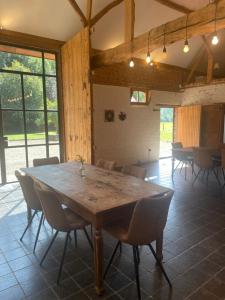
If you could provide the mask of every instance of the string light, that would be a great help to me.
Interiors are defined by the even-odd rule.
[[[186,36],[184,44],[183,51],[184,53],[188,53],[190,51],[190,47],[188,41],[187,35],[188,21],[188,15],[187,13],[186,22]]]
[[[130,68],[134,68],[135,65],[133,57],[133,41],[132,39],[130,46],[131,44],[131,57],[129,62],[129,66]]]
[[[131,58],[129,62],[129,67],[132,68],[136,65],[135,64],[133,58]]]
[[[166,27],[166,23],[164,26],[164,40],[163,53],[163,58],[166,58],[167,56],[167,51],[165,41],[165,35]]]
[[[148,50],[147,54],[146,59],[147,64],[150,64],[152,59],[151,56],[149,48],[150,48],[150,32],[149,30],[148,37]]]
[[[216,45],[220,42],[219,41],[217,34],[217,0],[215,3],[215,16],[214,20],[215,18],[214,24],[215,28],[214,26],[214,34],[212,38],[212,42],[211,40],[212,45]]]

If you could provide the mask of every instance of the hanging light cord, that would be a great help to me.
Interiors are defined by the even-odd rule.
[[[214,27],[215,25],[214,29],[216,29],[213,31],[217,32],[217,4],[218,4],[216,0],[215,3],[215,14],[214,21],[215,19]]]
[[[164,42],[164,47],[165,49],[165,45],[166,31],[166,24],[164,24],[164,39],[163,44]]]
[[[148,37],[148,55],[150,52],[149,50],[150,46],[150,32],[149,30]]]
[[[186,41],[188,38],[187,39],[188,32],[188,20],[189,14],[187,14],[186,21]]]

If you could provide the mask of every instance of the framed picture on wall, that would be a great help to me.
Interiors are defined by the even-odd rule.
[[[115,116],[114,110],[105,110],[105,122],[114,122]]]

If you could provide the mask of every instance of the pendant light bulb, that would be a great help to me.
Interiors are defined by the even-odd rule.
[[[132,57],[129,63],[129,67],[132,68],[133,68],[135,64],[134,65],[134,61]]]
[[[163,58],[167,58],[167,51],[165,46],[164,45],[163,52]]]
[[[214,35],[211,42],[212,42],[212,45],[217,45],[219,43],[219,39],[218,38],[217,33],[214,33]]]
[[[146,61],[148,65],[150,63],[152,59],[151,58],[151,57],[149,50],[146,57]]]
[[[188,40],[185,40],[183,51],[184,53],[188,53],[190,49],[189,45]]]

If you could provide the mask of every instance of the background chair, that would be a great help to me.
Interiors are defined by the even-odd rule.
[[[181,167],[180,172],[181,172],[184,166],[185,170],[185,180],[187,176],[187,169],[188,165],[190,165],[192,170],[192,175],[194,172],[193,154],[188,151],[182,151],[183,147],[181,143],[172,143],[172,177],[179,166],[181,163]],[[175,162],[177,159],[178,163],[174,169]],[[190,151],[192,151],[191,149]]]
[[[102,159],[98,159],[96,165],[97,167],[102,168],[108,170],[114,170],[115,168],[116,163],[114,161],[110,161]]]
[[[220,183],[218,175],[215,171],[215,166],[212,159],[212,156],[215,150],[210,149],[206,148],[200,148],[200,147],[194,149],[193,156],[194,163],[199,169],[197,173],[193,182],[193,184],[194,184],[200,175],[202,171],[204,176],[206,172],[207,184],[208,182],[208,178],[211,172],[212,173],[213,173],[219,185],[220,185]]]
[[[123,167],[122,171],[125,175],[126,174],[136,177],[143,179],[145,179],[147,171],[146,168],[141,167],[133,165],[127,165]]]
[[[37,195],[34,188],[34,183],[32,178],[19,171],[15,171],[15,175],[17,178],[20,184],[24,197],[25,200],[29,209],[34,210],[34,212],[25,229],[20,239],[20,241],[22,241],[25,234],[32,223],[33,220],[35,216],[39,212],[41,212],[41,217],[39,223],[38,229],[36,235],[35,241],[33,249],[33,252],[35,252],[36,247],[39,236],[40,231],[43,219],[43,214],[41,204]]]
[[[64,248],[60,264],[57,280],[57,284],[59,284],[62,270],[65,256],[71,231],[74,231],[82,228],[89,243],[92,249],[93,247],[91,240],[85,228],[89,223],[83,219],[83,218],[76,214],[68,208],[63,208],[59,201],[59,197],[56,192],[50,189],[46,186],[35,181],[35,189],[37,193],[39,198],[46,218],[48,222],[56,231],[42,259],[41,258],[40,266],[43,263],[57,236],[59,231],[66,233]]]
[[[173,142],[175,143],[171,143],[172,147],[172,149],[179,149],[183,148],[183,144],[180,142]]]
[[[58,157],[50,157],[48,158],[43,158],[37,159],[33,159],[33,166],[37,167],[36,166],[48,165],[55,164],[59,164],[59,160]]]
[[[147,199],[143,199],[138,202],[135,207],[131,219],[127,221],[126,219],[109,224],[104,227],[105,230],[116,239],[119,240],[115,248],[107,266],[104,275],[104,279],[113,261],[115,255],[121,243],[125,243],[131,245],[133,249],[133,255],[137,289],[138,295],[138,299],[141,299],[141,292],[139,278],[139,266],[140,258],[138,246],[144,245],[148,245],[167,281],[171,287],[171,283],[167,275],[161,262],[158,258],[151,244],[154,241],[161,237],[167,220],[169,206],[174,192],[169,192],[158,197],[154,197]]]

